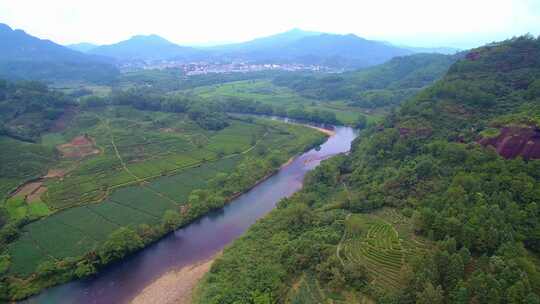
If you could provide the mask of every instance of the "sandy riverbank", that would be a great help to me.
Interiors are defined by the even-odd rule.
[[[144,288],[130,303],[133,304],[148,304],[152,303],[173,304],[190,304],[192,299],[192,294],[198,282],[210,268],[218,254],[209,259],[200,262],[194,265],[190,265],[177,270],[168,272],[157,279],[149,285]]]
[[[320,130],[318,131],[322,132],[328,135],[329,136],[333,136],[337,133],[335,131],[319,127],[309,125],[305,124],[307,125],[303,125],[317,130]]]

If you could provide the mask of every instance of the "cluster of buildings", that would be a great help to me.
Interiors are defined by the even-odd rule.
[[[290,71],[306,71],[329,72],[336,72],[335,69],[319,65],[308,65],[297,63],[282,63],[278,64],[272,63],[260,63],[238,62],[229,63],[207,62],[191,62],[189,63],[177,61],[161,60],[163,61],[135,61],[123,63],[120,67],[122,71],[130,71],[144,69],[164,69],[173,68],[182,70],[186,76],[201,75],[213,73],[243,73],[273,70]]]
[[[240,63],[217,64],[200,62],[202,63],[192,63],[181,66],[186,75],[198,75],[212,73],[240,73],[264,71],[271,70],[294,71],[325,71],[329,69],[323,66],[313,65],[305,65],[296,63],[286,64],[273,64],[269,63],[261,64],[238,62]]]

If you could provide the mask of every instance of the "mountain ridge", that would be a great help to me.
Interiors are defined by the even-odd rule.
[[[74,80],[81,79],[101,82],[102,81],[110,81],[115,77],[118,72],[109,62],[108,59],[97,56],[89,55],[68,48],[46,39],[41,39],[28,34],[24,31],[19,29],[15,30],[5,24],[0,24],[0,76],[15,79],[50,80]]]
[[[112,44],[99,46],[89,51],[89,53],[114,58],[118,60],[158,60],[189,56],[195,54],[200,51],[190,47],[180,46],[156,34],[152,34],[148,35],[135,35],[128,39]]]

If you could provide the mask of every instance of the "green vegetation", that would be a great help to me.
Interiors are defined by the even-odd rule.
[[[0,200],[5,199],[8,194],[24,181],[41,176],[46,173],[48,167],[56,161],[57,157],[55,151],[51,148],[36,144],[23,142],[10,138],[4,136],[0,136],[0,145],[3,149],[0,149]]]
[[[332,124],[338,123],[345,124],[354,124],[363,113],[357,108],[349,107],[337,101],[332,103],[322,101],[301,96],[289,88],[274,85],[270,80],[264,79],[257,80],[249,80],[198,87],[191,90],[183,91],[183,93],[189,96],[196,96],[203,99],[218,101],[223,104],[226,110],[230,112],[284,116],[300,120]]]
[[[5,301],[24,298],[48,286],[94,274],[108,264],[146,246],[171,231],[227,203],[232,198],[275,171],[292,156],[320,143],[324,136],[315,130],[261,118],[250,114],[279,115],[310,122],[350,124],[364,130],[349,155],[342,155],[323,162],[320,167],[308,174],[303,190],[279,203],[278,207],[223,253],[204,280],[197,300],[202,303],[351,303],[539,303],[540,208],[540,167],[536,150],[531,148],[514,159],[505,159],[481,140],[495,140],[510,128],[526,128],[534,147],[540,120],[540,39],[521,37],[455,56],[421,55],[399,58],[377,67],[335,75],[287,73],[259,73],[247,75],[202,76],[186,79],[176,70],[125,73],[115,87],[67,84],[54,90],[36,82],[0,83],[0,135],[0,298]]]
[[[538,155],[531,152],[527,158],[504,159],[494,149],[478,144],[479,133],[493,126],[501,127],[522,123],[537,129],[538,97],[535,87],[540,76],[540,39],[525,36],[475,49],[452,66],[441,80],[404,104],[378,127],[367,128],[353,145],[351,154],[330,159],[309,174],[302,191],[283,201],[268,216],[251,227],[245,236],[233,243],[213,265],[200,288],[198,303],[218,303],[253,302],[267,298],[269,303],[281,301],[292,293],[291,301],[298,301],[295,292],[322,303],[337,302],[355,298],[351,302],[404,303],[536,303],[540,302],[539,241],[540,162]],[[306,283],[305,276],[312,274],[317,282]]]
[[[479,133],[482,137],[487,138],[494,138],[499,136],[500,134],[500,130],[498,129],[492,128],[488,128]]]
[[[6,110],[3,114],[8,130],[16,126],[20,134],[28,134],[33,143],[23,142],[12,132],[0,138],[2,147],[0,224],[1,280],[0,297],[5,300],[23,298],[46,287],[75,278],[91,275],[109,263],[145,246],[173,230],[216,208],[220,208],[232,198],[275,170],[292,156],[320,143],[325,138],[322,133],[305,127],[258,118],[228,116],[220,104],[176,96],[165,96],[137,89],[114,93],[105,97],[80,97],[77,102],[38,83],[7,83],[4,87]],[[67,105],[71,108],[54,117],[43,117],[44,107],[60,108]],[[27,113],[35,119],[25,132],[15,121]],[[15,96],[30,96],[19,100]]]
[[[285,75],[276,77],[273,81],[274,84],[288,87],[308,98],[323,100],[347,100],[350,106],[365,108],[377,108],[397,105],[403,101],[413,96],[421,89],[433,83],[444,75],[452,63],[459,59],[462,55],[420,54],[394,58],[383,64],[368,68],[336,75],[326,76],[309,76],[300,77],[293,75]]]
[[[18,139],[29,141],[34,141],[46,130],[52,127],[53,122],[63,115],[66,109],[74,105],[73,101],[62,94],[48,89],[45,85],[37,82],[26,82],[10,83],[0,80],[0,107],[3,109],[0,112],[0,135],[6,135]]]
[[[361,265],[366,270],[370,283],[370,288],[377,289],[381,294],[387,291],[395,292],[404,287],[404,278],[403,274],[406,270],[406,262],[429,247],[425,241],[414,235],[412,221],[393,209],[383,209],[370,215],[354,214],[348,217],[345,224],[345,233],[342,245],[343,257],[348,262]]]

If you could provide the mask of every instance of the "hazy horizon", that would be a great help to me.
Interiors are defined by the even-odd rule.
[[[318,3],[303,1],[288,3],[284,0],[257,3],[244,1],[214,2],[207,0],[176,3],[169,1],[157,0],[150,3],[114,2],[99,0],[88,3],[77,3],[67,0],[40,2],[25,0],[8,0],[0,3],[0,21],[16,29],[21,29],[32,35],[64,45],[85,42],[97,44],[109,44],[128,39],[135,35],[155,34],[181,45],[197,46],[241,42],[298,28],[309,31],[345,34],[351,33],[367,39],[385,41],[398,45],[418,47],[452,47],[464,49],[529,33],[535,35],[540,35],[540,1],[529,0],[497,1],[478,0],[472,3],[465,0],[450,1],[437,1],[415,0],[404,3],[387,0],[363,3],[339,0],[331,3]]]

